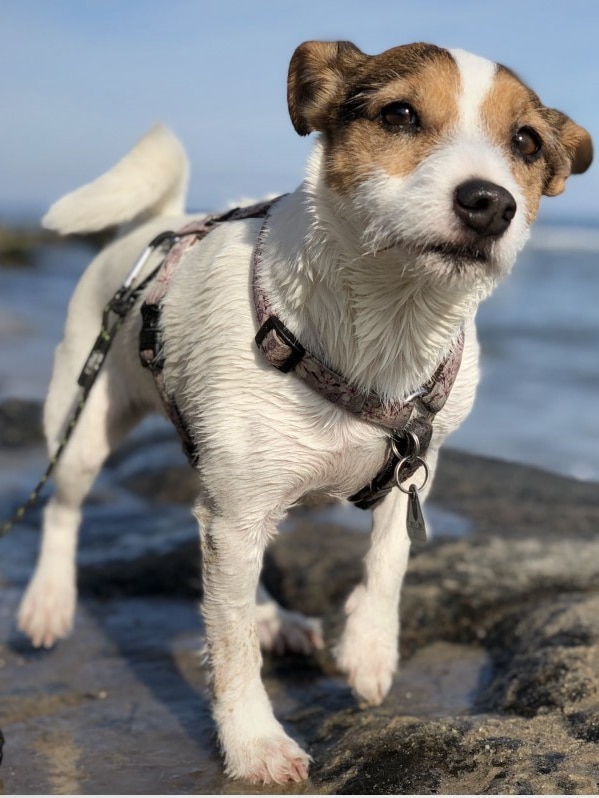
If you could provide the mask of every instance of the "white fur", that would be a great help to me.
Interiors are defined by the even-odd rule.
[[[98,231],[116,225],[123,225],[132,221],[162,215],[175,215],[184,212],[189,170],[185,151],[173,133],[160,124],[156,124],[118,164],[92,182],[64,196],[52,206],[42,220],[44,226],[64,234]]]
[[[164,304],[165,379],[198,444],[200,488],[195,513],[202,530],[204,614],[212,682],[214,713],[229,775],[260,781],[286,782],[306,777],[309,757],[289,738],[275,718],[260,679],[259,639],[272,649],[287,645],[300,651],[323,644],[315,621],[282,611],[258,586],[263,552],[287,508],[308,495],[343,499],[364,486],[381,469],[387,445],[386,433],[327,402],[294,376],[280,374],[263,360],[253,343],[256,325],[249,284],[249,270],[260,222],[252,220],[221,225],[180,262]],[[378,173],[361,183],[353,196],[340,198],[326,187],[322,171],[323,146],[317,142],[302,186],[275,206],[269,225],[261,271],[274,308],[303,343],[365,389],[377,389],[385,399],[401,399],[425,382],[453,344],[461,326],[467,331],[462,366],[448,402],[435,421],[428,462],[432,474],[441,442],[470,411],[478,377],[478,349],[473,320],[478,303],[509,268],[528,231],[521,213],[494,248],[488,268],[452,269],[446,258],[423,252],[423,244],[457,235],[451,196],[456,184],[472,175],[501,183],[523,201],[507,160],[476,125],[477,110],[488,88],[491,68],[460,54],[465,112],[447,140],[408,176],[400,180]],[[181,227],[186,218],[161,215],[182,210],[188,163],[175,139],[157,127],[110,172],[54,205],[45,222],[62,232],[96,229],[159,214],[100,253],[83,277],[70,304],[64,340],[59,348],[44,417],[50,450],[54,448],[76,393],[76,377],[98,331],[102,309],[148,241],[161,230]],[[160,405],[151,376],[139,366],[136,354],[139,316],[133,313],[122,330],[56,474],[56,494],[45,512],[43,544],[37,568],[20,610],[20,625],[36,645],[50,646],[71,628],[75,604],[74,558],[80,505],[107,454],[135,422]],[[346,602],[347,626],[337,648],[337,660],[359,698],[378,705],[389,689],[398,661],[399,594],[409,555],[405,495],[395,489],[374,511],[371,549],[365,560],[365,577]]]
[[[484,270],[471,269],[470,279],[461,274],[459,282],[452,280],[456,271],[450,268],[447,281],[439,281],[439,273],[442,268],[438,259],[418,260],[419,275],[424,269],[435,281],[439,291],[447,289],[458,292],[466,303],[474,309],[493,289],[498,279],[509,272],[516,256],[526,241],[529,230],[526,220],[524,195],[507,166],[505,157],[499,149],[482,139],[473,140],[458,133],[443,146],[438,148],[407,177],[401,178],[379,173],[361,183],[357,198],[367,225],[364,229],[364,247],[375,254],[385,251],[399,240],[406,249],[416,251],[433,244],[458,241],[459,223],[452,211],[453,193],[457,184],[470,178],[481,178],[498,184],[508,189],[518,204],[519,210],[507,231],[493,246],[491,262],[486,265]]]
[[[496,64],[475,54],[459,49],[450,49],[449,51],[457,65],[460,78],[460,101],[459,106],[460,128],[463,132],[471,136],[475,136],[481,133],[480,114],[481,104],[492,87],[497,69]]]

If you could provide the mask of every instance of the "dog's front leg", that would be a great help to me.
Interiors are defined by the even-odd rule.
[[[401,589],[408,563],[410,547],[406,521],[408,496],[395,487],[373,511],[373,523],[370,548],[365,558],[363,580],[350,595],[345,606],[347,617],[346,627],[336,652],[338,666],[348,677],[349,682],[358,697],[370,705],[380,705],[389,690],[399,661],[399,603]],[[429,468],[432,474],[437,457],[429,452]],[[419,495],[424,500],[430,484]]]
[[[214,716],[229,776],[260,783],[299,781],[307,777],[309,757],[285,732],[275,717],[260,677],[261,658],[257,628],[255,598],[265,545],[275,531],[275,523],[265,522],[252,525],[236,520],[213,517],[204,519],[201,536],[204,597],[202,607],[206,628],[207,648],[211,669]]]

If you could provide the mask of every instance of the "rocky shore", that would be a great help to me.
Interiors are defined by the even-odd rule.
[[[402,667],[387,702],[378,709],[359,709],[327,650],[314,657],[265,657],[264,679],[279,717],[315,758],[309,783],[288,788],[288,793],[375,794],[386,793],[595,794],[599,787],[599,487],[504,462],[444,451],[432,497],[434,541],[413,553],[402,601]],[[279,793],[223,778],[207,701],[206,676],[198,653],[203,634],[196,608],[200,593],[196,531],[188,509],[195,485],[169,428],[158,425],[141,432],[111,459],[89,499],[81,541],[80,600],[75,634],[51,651],[35,652],[14,628],[14,613],[35,559],[40,514],[38,509],[0,543],[0,726],[5,738],[0,793]],[[356,529],[366,523],[360,510],[337,515],[306,510],[295,513],[268,553],[264,582],[285,606],[323,617],[330,641],[340,628],[342,601],[359,577],[368,537]],[[7,402],[0,407],[0,516],[7,516],[43,464],[36,407]]]

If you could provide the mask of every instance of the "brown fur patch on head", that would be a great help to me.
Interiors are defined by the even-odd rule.
[[[329,187],[339,193],[347,193],[364,177],[380,169],[390,175],[405,175],[411,171],[457,122],[459,114],[458,104],[459,76],[456,64],[448,51],[432,45],[414,44],[397,47],[375,56],[367,56],[349,43],[333,43],[310,42],[300,46],[291,63],[289,83],[289,104],[291,117],[297,130],[302,134],[315,130],[323,132],[326,151],[326,177]],[[390,131],[383,123],[380,111],[392,102],[407,102],[416,112],[419,121],[418,130]]]
[[[566,180],[570,174],[577,174],[584,173],[591,165],[593,158],[593,147],[591,137],[587,131],[575,123],[566,115],[555,109],[545,108],[542,113],[554,134],[553,150],[554,156],[554,161],[543,192],[549,196],[555,196],[564,190]]]
[[[338,96],[342,93],[347,74],[369,58],[350,42],[328,42],[310,41],[302,43],[295,51],[290,62],[287,94],[289,111],[293,125],[300,135],[306,135],[315,130],[322,130],[326,124],[326,118],[331,108],[335,106]]]
[[[527,212],[528,222],[537,216],[541,194],[554,195],[563,192],[565,181],[570,174],[584,172],[592,161],[592,146],[590,137],[587,132],[561,113],[543,106],[538,96],[509,69],[499,66],[494,83],[481,108],[483,123],[490,138],[508,154],[514,175],[522,189],[527,201]],[[538,136],[542,145],[539,153],[532,158],[524,158],[513,145],[513,137],[524,128],[531,128]]]

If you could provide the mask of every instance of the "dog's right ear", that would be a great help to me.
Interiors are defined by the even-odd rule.
[[[301,135],[306,135],[313,131],[321,131],[327,127],[327,119],[337,104],[344,86],[348,72],[363,64],[369,58],[358,48],[348,41],[332,42],[309,41],[302,44],[296,49],[290,63],[288,78],[288,104],[290,116],[295,129]]]
[[[543,193],[548,196],[557,196],[564,190],[566,180],[570,174],[580,174],[585,172],[591,165],[593,158],[593,146],[591,138],[587,131],[575,123],[567,116],[556,109],[544,108],[542,113],[551,126],[554,135],[551,141],[546,142],[548,173]]]

